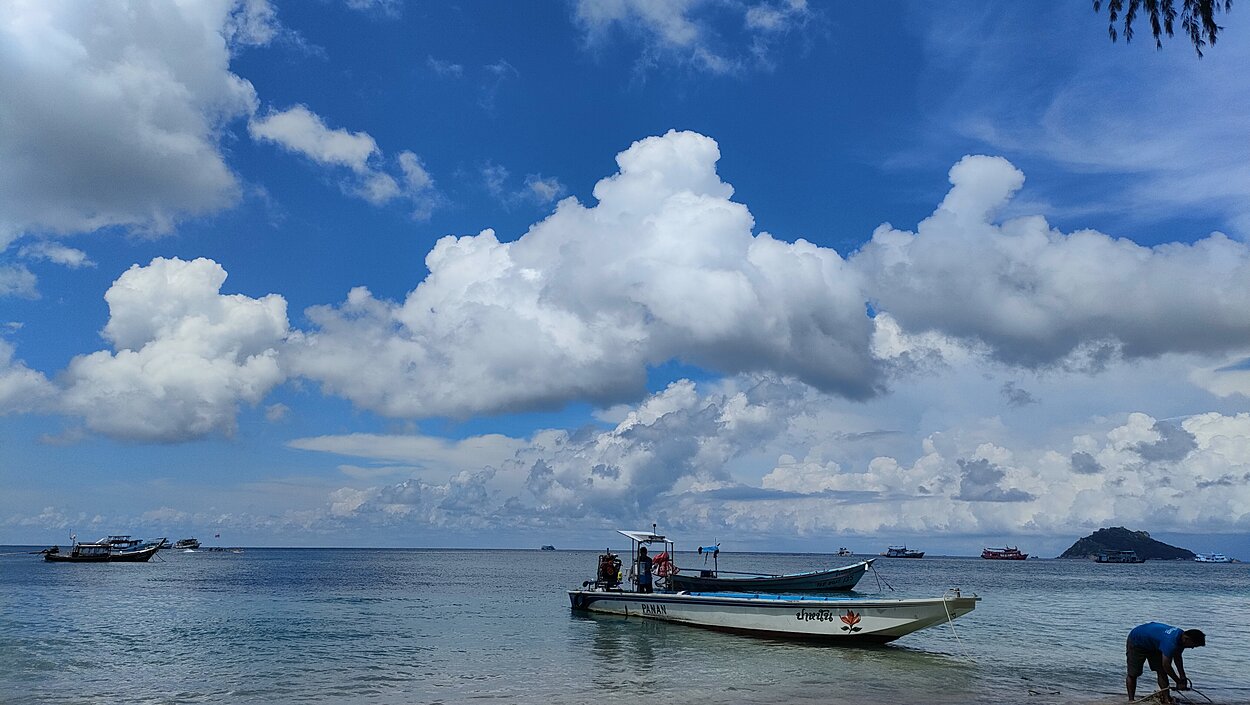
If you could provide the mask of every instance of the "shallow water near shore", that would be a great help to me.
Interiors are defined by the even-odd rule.
[[[1085,561],[1036,560],[1007,562],[968,558],[880,559],[877,572],[894,590],[868,572],[857,591],[868,596],[931,597],[955,586],[984,598],[975,611],[953,623],[910,635],[882,648],[841,648],[753,638],[637,619],[573,614],[565,592],[593,574],[596,553],[588,551],[249,549],[242,554],[161,552],[151,564],[54,565],[5,547],[0,558],[0,703],[459,703],[463,702],[582,703],[611,698],[662,699],[685,703],[1123,703],[1124,635],[1139,622],[1157,620],[1208,632],[1208,647],[1186,651],[1185,664],[1194,684],[1215,703],[1250,703],[1250,564],[1149,563],[1137,565],[1100,565]],[[854,560],[825,554],[720,554],[722,569],[792,572],[846,564]],[[678,565],[696,567],[703,559],[679,552]],[[1155,689],[1149,671],[1139,682],[1139,696]]]

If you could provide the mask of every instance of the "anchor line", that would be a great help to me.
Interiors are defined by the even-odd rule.
[[[882,591],[881,587],[883,583],[887,587],[892,591],[894,591],[894,589],[878,572],[874,564],[870,563],[869,566],[873,572],[878,584],[878,592]]]
[[[948,620],[948,623],[963,655],[968,661],[975,661],[968,654],[957,632],[953,623],[953,617],[949,609],[947,597],[945,594],[942,599],[942,604]]]

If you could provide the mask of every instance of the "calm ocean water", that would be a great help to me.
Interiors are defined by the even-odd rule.
[[[661,700],[684,703],[1123,703],[1123,644],[1128,628],[1153,619],[1207,631],[1209,646],[1186,652],[1186,666],[1197,688],[1217,703],[1250,703],[1250,564],[1212,565],[1175,562],[1101,566],[1085,561],[1000,562],[961,558],[878,561],[879,571],[900,596],[936,596],[954,585],[985,598],[976,611],[948,626],[923,631],[880,648],[845,648],[777,642],[643,620],[573,615],[565,591],[593,575],[595,552],[288,549],[249,549],[243,554],[162,552],[152,564],[50,565],[18,548],[0,548],[0,690],[2,703],[576,703]],[[732,570],[796,571],[843,564],[849,560],[823,555],[722,553],[720,566]],[[877,595],[878,582],[870,572],[858,586],[863,593]],[[679,565],[695,566],[701,558],[679,553]],[[1148,672],[1140,691],[1153,690]]]

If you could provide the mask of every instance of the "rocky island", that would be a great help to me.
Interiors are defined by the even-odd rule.
[[[1195,556],[1193,552],[1152,539],[1147,531],[1132,531],[1123,527],[1100,528],[1092,534],[1080,539],[1062,554],[1058,558],[1075,558],[1084,559],[1109,551],[1134,551],[1140,558],[1148,560],[1193,560]]]

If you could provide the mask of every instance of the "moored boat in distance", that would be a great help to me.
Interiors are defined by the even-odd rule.
[[[984,559],[997,560],[1026,560],[1030,554],[1020,552],[1017,547],[1005,547],[1000,549],[996,548],[985,548],[980,556]]]
[[[923,558],[926,552],[908,549],[904,544],[900,546],[889,546],[886,551],[879,555],[890,558]]]
[[[132,548],[143,543],[140,539],[134,539],[128,535],[110,535],[104,538],[98,539],[93,543],[100,544],[106,544],[113,550],[122,550]]]
[[[840,547],[837,552],[836,555],[840,557],[849,557],[854,556],[854,552],[850,549],[846,547]]]
[[[620,532],[631,540],[629,577],[622,583],[620,556],[609,551],[599,556],[596,579],[583,583],[582,588],[568,591],[571,607],[577,611],[646,618],[724,631],[776,638],[819,641],[834,644],[882,644],[927,627],[938,625],[973,611],[980,597],[961,595],[956,588],[937,598],[909,599],[873,599],[827,596],[722,592],[673,592],[667,577],[659,576],[656,593],[640,591],[638,574],[645,574],[649,559],[639,560],[639,547],[661,544],[661,555],[675,556],[673,543],[653,531]]]
[[[125,548],[112,550],[109,560],[113,562],[145,562],[149,560],[157,553],[165,539],[163,538],[154,541],[146,542]]]
[[[147,562],[159,550],[164,539],[146,542],[131,539],[125,536],[112,536],[95,542],[81,543],[72,537],[73,544],[69,553],[61,553],[58,545],[41,551],[46,562]]]
[[[192,550],[199,549],[201,545],[197,538],[186,538],[178,540],[173,546],[174,550]]]
[[[545,551],[554,551],[557,549],[552,545],[544,545],[542,546],[541,546],[540,550]]]
[[[52,562],[106,562],[110,561],[111,547],[106,543],[81,543],[74,541],[70,552],[64,554],[60,552],[59,546],[53,546],[42,551],[45,561]]]
[[[1194,562],[1213,563],[1233,563],[1234,559],[1230,558],[1224,554],[1215,552],[1211,553],[1203,553],[1195,554]]]
[[[1096,563],[1144,563],[1146,559],[1140,558],[1134,550],[1109,550],[1099,553],[1094,559]]]

